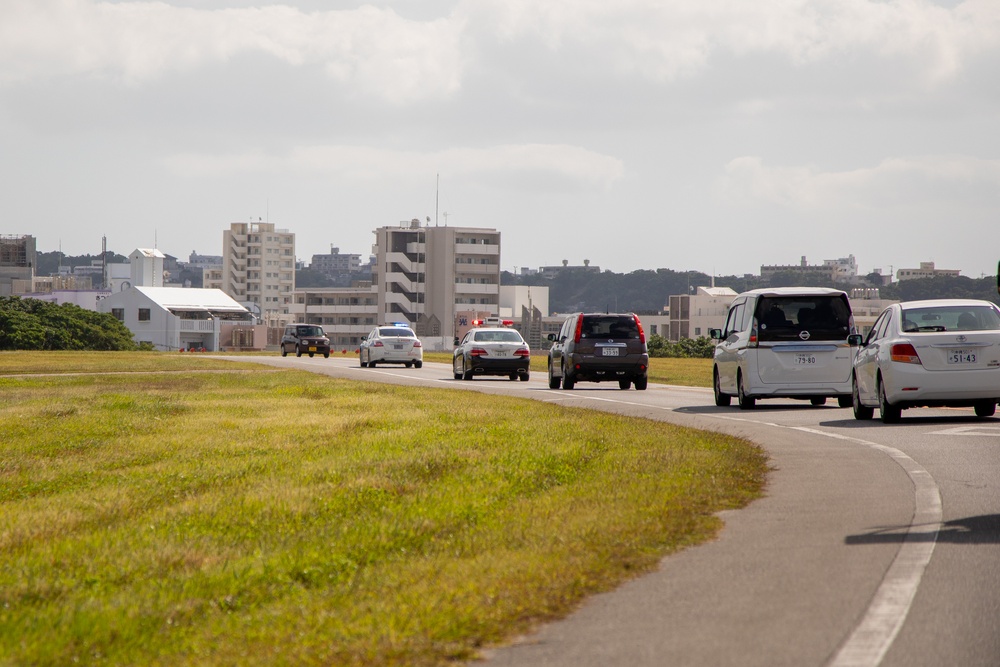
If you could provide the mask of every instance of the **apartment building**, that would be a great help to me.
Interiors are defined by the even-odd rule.
[[[291,304],[295,278],[295,235],[287,230],[276,229],[273,223],[251,222],[247,223],[232,223],[229,230],[223,231],[223,263],[221,284],[217,285],[206,279],[205,287],[217,287],[262,319],[282,319],[279,315],[287,315]]]
[[[17,293],[14,288],[15,282],[19,282],[30,287],[37,261],[36,240],[32,235],[1,235],[0,240],[0,296],[10,296]]]
[[[300,288],[295,290],[293,302],[290,306],[291,319],[296,322],[321,325],[330,340],[332,351],[354,350],[362,338],[368,334],[380,321],[378,307],[378,296],[373,286],[369,284],[350,288],[340,287]]]
[[[669,329],[665,337],[672,342],[676,342],[683,338],[695,339],[700,337],[707,336],[710,328],[718,328],[724,325],[729,305],[738,294],[729,287],[710,287],[698,286],[694,294],[686,295],[670,295],[669,300]]]
[[[939,277],[959,277],[962,271],[955,269],[937,269],[933,261],[919,263],[919,268],[902,268],[897,270],[896,277],[898,281]]]
[[[375,230],[376,242],[372,250],[376,258],[372,276],[372,283],[378,298],[377,311],[380,321],[408,321],[420,338],[451,341],[456,334],[458,313],[472,311],[499,314],[500,258],[500,232],[494,229],[459,227],[423,227],[417,218],[396,227],[383,227]]]

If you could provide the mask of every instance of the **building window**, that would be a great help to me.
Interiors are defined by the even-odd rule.
[[[138,321],[142,322],[143,321],[150,321],[150,308],[138,308]]]
[[[116,319],[120,321],[124,321],[124,308],[112,308],[112,314]]]

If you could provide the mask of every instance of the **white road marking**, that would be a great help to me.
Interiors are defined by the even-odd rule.
[[[976,436],[989,436],[1000,437],[1000,426],[978,425],[980,426],[968,426],[956,427],[928,433],[934,435]]]

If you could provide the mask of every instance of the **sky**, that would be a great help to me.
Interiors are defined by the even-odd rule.
[[[222,255],[222,233],[233,222],[263,221],[295,233],[299,260],[331,251],[370,255],[376,229],[417,218],[426,224],[499,229],[503,270],[584,262],[617,272],[663,268],[719,275],[759,274],[760,265],[810,263],[855,255],[861,274],[915,267],[925,260],[974,278],[995,273],[1000,250],[1000,4],[991,0],[380,0],[370,3],[312,0],[274,4],[244,0],[93,1],[89,0],[1,0],[0,5],[0,193],[5,210],[0,235],[35,235],[38,251],[99,255],[103,238],[120,255],[151,246],[185,261],[192,252]]]

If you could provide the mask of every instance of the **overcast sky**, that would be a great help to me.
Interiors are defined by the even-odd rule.
[[[262,220],[296,233],[296,255],[305,261],[334,247],[368,257],[376,228],[416,218],[440,225],[497,228],[502,234],[502,265],[505,270],[584,261],[618,272],[662,268],[728,275],[759,272],[761,264],[817,263],[854,254],[863,273],[913,267],[926,260],[973,277],[994,273],[1000,256],[1000,1],[986,0],[388,0],[369,3],[311,0],[270,4],[245,0],[94,1],[88,0],[1,0],[0,5],[0,185],[4,210],[0,234],[34,234],[40,251],[99,254],[103,235],[111,249],[127,256],[135,247],[154,247],[186,261],[189,253],[222,254],[222,232],[233,222]]]

